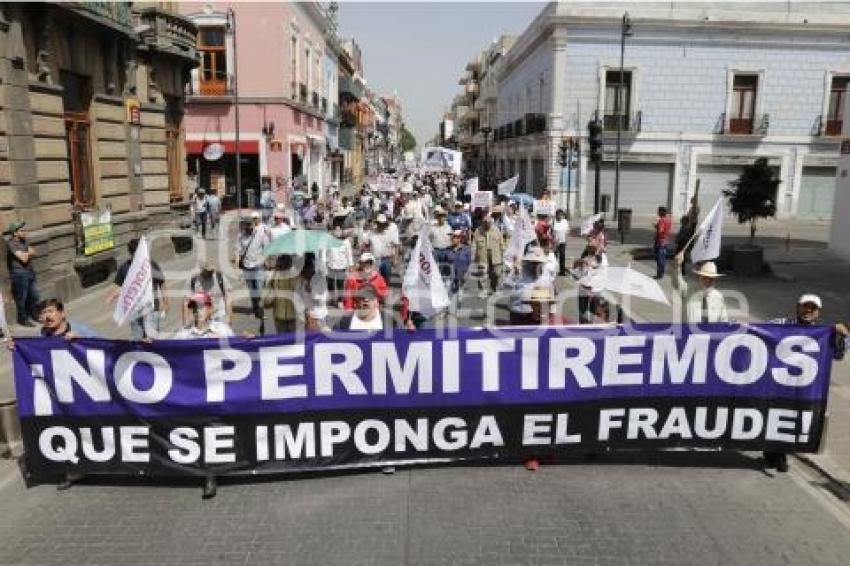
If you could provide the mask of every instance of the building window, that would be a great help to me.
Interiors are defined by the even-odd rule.
[[[225,32],[225,26],[216,26],[214,27],[201,27],[198,36],[199,40],[198,48],[201,56],[200,81],[199,79],[200,95],[222,95],[227,94],[227,74]]]
[[[733,81],[733,88],[729,120],[729,134],[752,134],[754,130],[754,119],[756,108],[756,101],[758,85],[758,75],[735,75]]]
[[[68,157],[68,168],[71,176],[72,204],[80,208],[92,207],[96,201],[92,177],[91,140],[89,109],[92,97],[91,78],[67,71],[60,71],[60,79],[63,89],[63,106]]]
[[[843,118],[845,107],[845,100],[850,82],[850,76],[837,76],[832,78],[826,126],[826,136],[836,136],[841,135],[843,123]]]
[[[621,130],[629,130],[629,120],[632,103],[632,71],[623,71],[623,81],[621,85],[619,70],[608,70],[605,74],[605,96],[603,126],[605,130],[616,130],[618,126],[618,121],[622,116]]]

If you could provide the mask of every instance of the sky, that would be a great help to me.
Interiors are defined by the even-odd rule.
[[[342,37],[353,37],[360,47],[363,57],[364,73],[369,89],[384,94],[397,93],[402,102],[404,121],[421,145],[436,134],[441,116],[461,88],[458,83],[468,61],[503,33],[521,34],[546,4],[541,2],[340,2],[339,26]]]

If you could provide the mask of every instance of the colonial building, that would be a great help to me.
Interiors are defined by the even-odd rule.
[[[40,252],[34,263],[42,296],[67,299],[78,295],[83,287],[106,280],[128,239],[156,227],[172,226],[177,216],[185,211],[186,194],[183,113],[183,95],[190,69],[196,65],[196,28],[191,22],[171,12],[168,3],[67,3],[0,3],[0,205],[0,223],[4,228],[13,219],[26,221],[31,243]],[[169,236],[153,237],[154,253],[160,257],[174,249]]]
[[[586,125],[596,114],[604,127],[605,153],[601,174],[601,193],[613,199],[616,126],[621,115],[622,159],[618,205],[640,214],[651,214],[658,205],[666,205],[678,214],[684,211],[700,180],[700,201],[708,206],[745,166],[761,155],[768,158],[783,180],[776,197],[779,217],[830,217],[843,100],[850,80],[850,8],[842,4],[794,3],[636,3],[624,7],[608,3],[562,1],[548,5],[521,35],[506,56],[500,77],[495,151],[499,173],[519,172],[524,189],[535,193],[548,185],[565,204],[557,153],[563,135],[582,139],[578,190],[570,195],[573,206],[584,212],[592,210],[594,187],[592,169],[587,160]],[[626,33],[622,84],[619,76],[624,9],[629,11],[631,27]]]

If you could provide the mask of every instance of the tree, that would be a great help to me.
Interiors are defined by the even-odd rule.
[[[416,140],[412,133],[404,126],[402,130],[401,144],[401,148],[403,152],[411,151],[414,150],[417,144]]]
[[[776,197],[779,185],[782,181],[768,165],[768,158],[758,158],[753,165],[747,166],[741,174],[739,178],[728,183],[730,188],[723,190],[724,195],[728,197],[732,213],[736,215],[740,224],[750,223],[750,245],[754,245],[757,219],[773,217],[776,212]]]

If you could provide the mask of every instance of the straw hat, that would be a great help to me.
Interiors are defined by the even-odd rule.
[[[710,261],[706,261],[701,265],[699,269],[695,269],[694,273],[699,276],[711,278],[716,278],[724,276],[723,274],[719,274],[716,266],[714,262]]]
[[[530,302],[553,303],[555,300],[551,289],[547,286],[543,286],[541,287],[534,287],[531,291],[528,297],[523,302]]]

